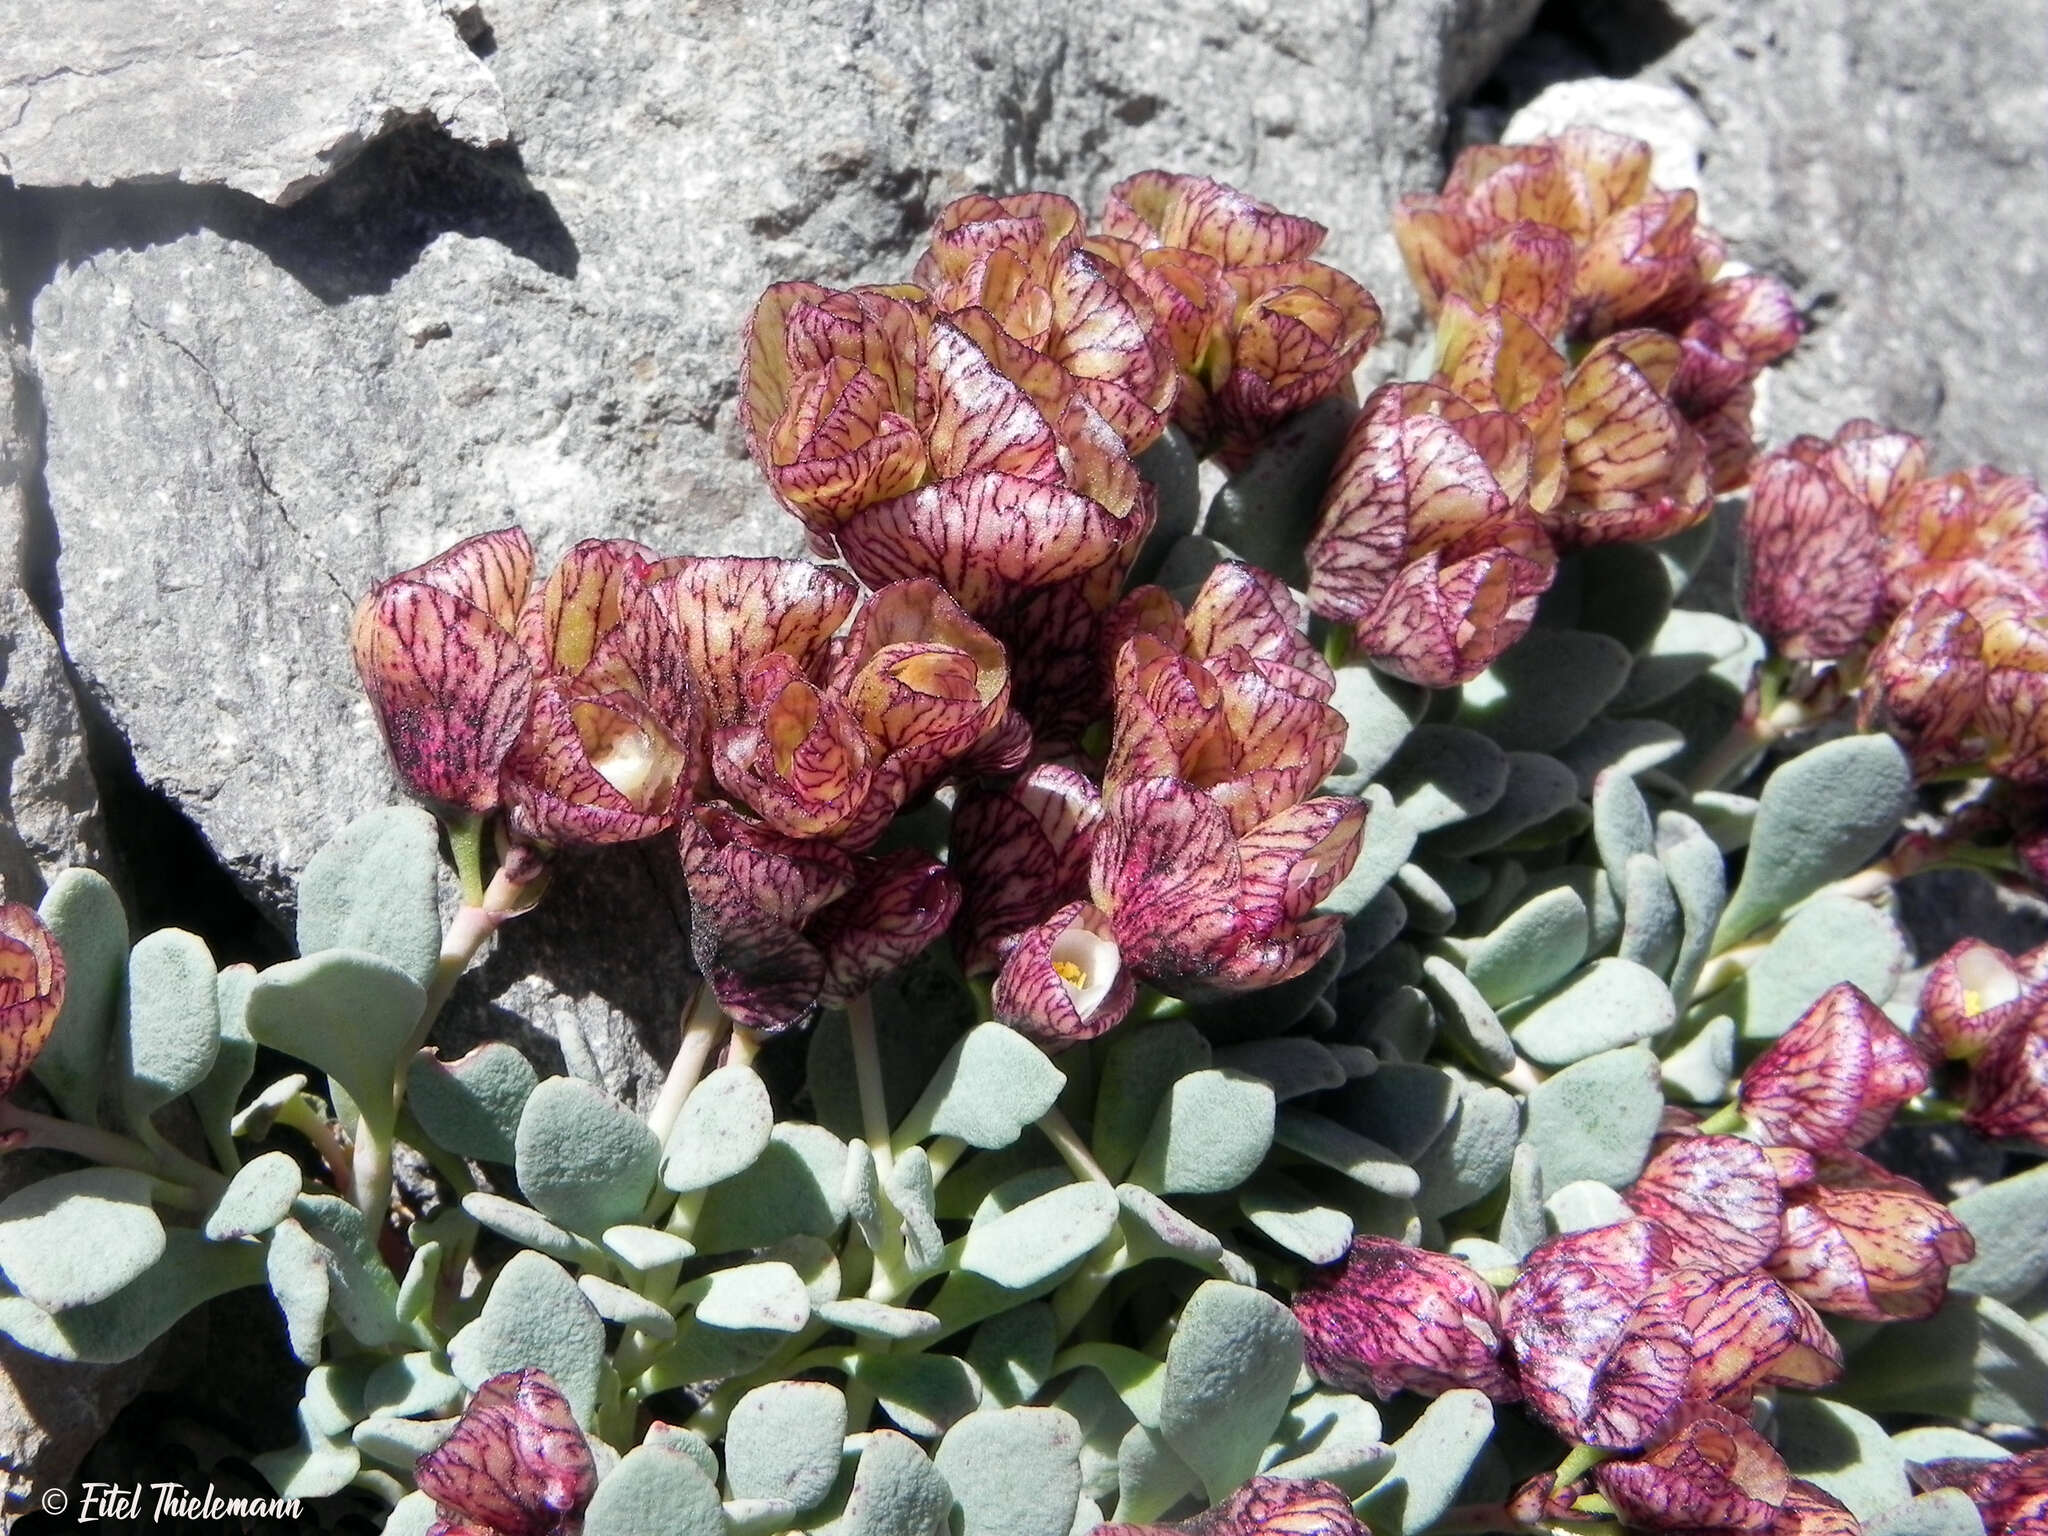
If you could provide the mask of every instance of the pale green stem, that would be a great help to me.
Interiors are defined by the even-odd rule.
[[[1700,1123],[1697,1130],[1702,1134],[1737,1134],[1746,1127],[1747,1121],[1739,1105],[1731,1102]]]
[[[1110,1186],[1112,1182],[1062,1111],[1055,1105],[1037,1123],[1039,1129],[1052,1143],[1078,1179]]]
[[[307,1095],[298,1094],[287,1100],[277,1111],[272,1123],[295,1130],[309,1142],[322,1159],[337,1194],[344,1198],[351,1198],[355,1187],[351,1152],[335,1124],[319,1111]]]
[[[482,873],[482,854],[484,818],[476,814],[448,817],[445,824],[465,906],[481,907],[485,900],[485,885]]]
[[[1562,1490],[1577,1481],[1601,1463],[1613,1456],[1613,1452],[1588,1445],[1581,1444],[1575,1446],[1556,1469],[1554,1488]]]
[[[704,1072],[705,1065],[726,1031],[727,1021],[708,985],[700,983],[685,1008],[677,1052],[655,1103],[646,1120],[658,1143],[665,1146],[687,1099]]]
[[[891,1134],[871,1001],[866,993],[847,1002],[847,1010],[864,1136],[876,1160],[878,1174],[885,1183],[893,1167]]]
[[[0,1151],[36,1148],[67,1152],[104,1165],[126,1168],[154,1176],[160,1173],[159,1162],[148,1147],[129,1137],[41,1114],[0,1099]]]
[[[954,1137],[939,1137],[932,1142],[927,1150],[935,1187],[942,1182],[968,1148],[966,1142]]]

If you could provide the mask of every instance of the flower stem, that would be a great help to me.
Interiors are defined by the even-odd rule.
[[[876,1161],[878,1176],[886,1183],[893,1166],[891,1134],[871,1001],[868,995],[864,993],[848,1002],[847,1011],[864,1136]]]
[[[1736,1134],[1746,1127],[1747,1122],[1738,1102],[1730,1102],[1700,1123],[1697,1129],[1700,1134]]]
[[[445,824],[465,906],[479,907],[484,904],[485,888],[482,872],[482,853],[484,818],[472,813],[447,818]]]
[[[1051,1141],[1078,1179],[1110,1185],[1111,1181],[1062,1111],[1055,1105],[1037,1122],[1039,1130]]]
[[[681,1032],[676,1055],[647,1121],[658,1142],[665,1146],[689,1094],[703,1075],[704,1068],[726,1031],[727,1021],[709,986],[700,982],[683,1010]]]
[[[0,1152],[34,1148],[67,1152],[104,1165],[126,1168],[156,1177],[161,1171],[158,1161],[147,1146],[129,1137],[42,1114],[0,1099]]]

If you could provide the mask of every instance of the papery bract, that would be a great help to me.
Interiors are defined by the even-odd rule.
[[[654,557],[629,541],[589,540],[577,545],[529,600],[519,619],[519,637],[539,676],[526,726],[502,767],[503,790],[515,834],[539,844],[596,844],[639,840],[672,826],[701,775],[702,708],[682,640],[648,584]]]
[[[659,562],[650,570],[650,583],[680,636],[704,697],[708,719],[714,727],[738,725],[749,713],[748,681],[759,664],[775,654],[785,655],[803,677],[819,676],[830,641],[856,606],[859,588],[844,572],[808,561],[772,558],[688,556]]]
[[[1122,961],[1110,919],[1090,903],[1075,900],[1017,936],[1005,954],[991,994],[995,1017],[1054,1051],[1096,1037],[1120,1023],[1135,1001],[1135,978]]]
[[[750,451],[778,499],[816,534],[827,536],[859,509],[907,493],[926,481],[931,472],[920,420],[920,369],[931,308],[916,288],[866,288],[838,292],[800,281],[770,286],[757,303],[745,335],[740,392],[741,419]]]
[[[1804,660],[1832,660],[1845,655],[1865,639],[1877,621],[1885,599],[1877,513],[1824,468],[1787,453],[1764,458],[1753,471],[1750,498],[1742,519],[1743,609],[1750,622],[1784,656]]]
[[[434,804],[476,814],[491,812],[500,802],[499,769],[527,721],[535,668],[514,633],[531,584],[534,554],[523,530],[514,527],[465,539],[433,560],[378,585],[358,605],[351,620],[350,641],[356,667],[401,781],[410,792]]]
[[[580,1514],[596,1489],[597,1473],[589,1444],[577,1426],[567,1402],[545,1371],[532,1368],[493,1375],[478,1387],[450,1437],[418,1461],[415,1475],[419,1490],[435,1502],[438,1514],[433,1536],[572,1536],[581,1529]]]
[[[1659,1277],[1643,1297],[1635,1327],[1655,1322],[1672,1322],[1683,1332],[1692,1360],[1686,1391],[1693,1398],[1719,1398],[1768,1386],[1819,1387],[1839,1377],[1842,1364],[1841,1348],[1812,1307],[1774,1277],[1759,1270],[1730,1274],[1713,1269],[1679,1268]]]
[[[1892,1174],[1859,1153],[1831,1153],[1818,1157],[1815,1180],[1788,1192],[1782,1242],[1769,1260],[1770,1272],[1821,1312],[1868,1321],[1911,1320],[1932,1316],[1945,1297],[1950,1269],[1974,1256],[1975,1240],[1951,1212],[1912,1181]]]
[[[1662,332],[1639,329],[1609,335],[1593,346],[1565,381],[1563,426],[1566,485],[1562,503],[1546,520],[1553,534],[1567,548],[1612,541],[1660,540],[1704,518],[1712,502],[1703,443],[1669,395],[1683,357],[1679,342]]]
[[[21,1083],[53,1031],[66,992],[66,967],[63,952],[37,914],[25,905],[0,903],[0,1100]]]
[[[1562,421],[1567,361],[1524,316],[1505,303],[1479,309],[1456,293],[1447,297],[1438,317],[1434,376],[1431,381],[1479,410],[1507,412],[1527,431],[1532,455],[1528,500],[1538,517],[1554,508],[1564,488]]]
[[[1256,1476],[1205,1513],[1168,1525],[1103,1524],[1096,1527],[1093,1536],[1370,1536],[1369,1529],[1353,1511],[1349,1497],[1333,1484],[1319,1479],[1295,1479]]]
[[[1385,669],[1426,686],[1446,687],[1471,680],[1526,631],[1555,570],[1551,544],[1528,501],[1535,461],[1528,431],[1502,412],[1480,412],[1436,385],[1396,385],[1376,390],[1346,436],[1308,553],[1310,606],[1317,614],[1351,625],[1358,644]]]
[[[1978,1509],[1986,1536],[2041,1536],[2048,1528],[2048,1450],[2038,1449],[2000,1459],[1948,1458],[1909,1467],[1915,1484],[1924,1489],[1951,1487],[1961,1489]]]
[[[930,245],[913,274],[943,312],[982,311],[1011,338],[1061,368],[1134,453],[1148,446],[1163,431],[1174,396],[1176,377],[1172,341],[1153,305],[1118,263],[1083,247],[1083,220],[1079,208],[1063,196],[1025,192],[1003,198],[976,194],[954,200],[940,210]]]
[[[1744,1073],[1737,1098],[1743,1114],[1765,1141],[1820,1152],[1859,1148],[1884,1130],[1898,1106],[1927,1088],[1927,1072],[1909,1040],[1859,988],[1845,982],[1830,989]]]
[[[950,858],[965,893],[959,927],[961,965],[970,975],[992,969],[1016,938],[1067,903],[1085,895],[1094,833],[1101,814],[1100,793],[1086,776],[1068,767],[1041,763],[1001,789],[965,790],[956,804],[950,828]]]
[[[1698,227],[1698,195],[1688,188],[1670,192],[1654,190],[1604,219],[1581,244],[1575,265],[1569,329],[1580,337],[1604,337],[1659,313],[1684,313],[1700,300],[1709,277],[1720,267],[1725,252],[1717,240]]]
[[[1593,1471],[1597,1485],[1628,1529],[1658,1532],[1771,1532],[1793,1483],[1783,1461],[1767,1440],[1738,1415],[1706,1404],[1690,1410],[1669,1436],[1639,1458],[1604,1462]]]
[[[1314,965],[1339,937],[1341,918],[1309,914],[1344,877],[1356,858],[1366,818],[1363,802],[1324,797],[1294,805],[1238,836],[1224,807],[1208,794],[1175,778],[1147,778],[1116,785],[1105,797],[1105,812],[1093,849],[1090,883],[1094,904],[1110,917],[1123,959],[1144,979],[1176,995],[1242,991],[1279,984]]]
[[[2030,1018],[2003,1031],[1972,1065],[1963,1123],[1980,1135],[1996,1140],[2017,1140],[2048,1151],[2048,1013],[2037,1009]]]
[[[855,862],[854,889],[818,912],[806,935],[824,954],[821,1001],[840,1005],[864,993],[878,980],[912,960],[946,931],[957,911],[960,898],[959,886],[947,868],[919,849],[907,848]]]
[[[1936,572],[1976,563],[2032,592],[2048,591],[2048,497],[2030,480],[1984,466],[1935,478],[1918,478],[1897,487],[1883,507],[1888,589],[1893,606],[1905,607]],[[1912,465],[1917,472],[1924,464],[1924,456]]]
[[[683,865],[691,903],[691,948],[697,968],[714,989],[720,1004],[738,1025],[771,1033],[805,1022],[818,1005],[826,980],[826,956],[802,931],[820,910],[852,890],[858,877],[853,857],[830,843],[786,837],[717,805],[698,805],[680,826]]]
[[[1896,618],[1872,654],[1859,709],[1859,723],[1864,730],[1882,730],[1894,736],[1907,751],[1922,778],[1984,757],[1987,749],[1980,735],[1989,673],[1983,659],[1983,629],[1973,617],[1941,590],[1924,591]]]
[[[1309,258],[1328,236],[1326,228],[1313,220],[1285,213],[1222,182],[1205,177],[1150,170],[1122,180],[1111,188],[1102,220],[1104,233],[1144,247],[1161,246],[1196,251],[1227,267],[1257,266]]]
[[[1705,1135],[1670,1139],[1661,1145],[1623,1197],[1635,1214],[1660,1226],[1669,1238],[1672,1260],[1680,1265],[1732,1275],[1757,1266],[1770,1256],[1778,1241],[1783,1198],[1769,1159],[1752,1143],[1731,1136]]]
[[[1311,1270],[1293,1296],[1293,1310],[1302,1327],[1307,1365],[1319,1380],[1345,1391],[1368,1392],[1384,1401],[1407,1389],[1431,1397],[1456,1388],[1475,1388],[1498,1402],[1516,1402],[1521,1395],[1504,1363],[1498,1304],[1493,1289],[1462,1260],[1381,1237],[1360,1234],[1339,1263]]]
[[[1930,968],[1922,989],[1912,1037],[1930,1063],[1974,1060],[2007,1029],[2019,1025],[2046,1000],[2041,978],[2029,975],[2011,955],[1982,940],[1965,937],[1940,956]]]
[[[1246,462],[1261,441],[1287,417],[1326,397],[1348,389],[1352,372],[1381,333],[1381,311],[1369,292],[1342,272],[1315,261],[1297,261],[1270,266],[1229,268],[1224,273],[1236,296],[1230,370],[1213,388],[1211,433],[1223,462],[1235,466]]]
[[[1532,1413],[1567,1439],[1613,1450],[1647,1445],[1661,1434],[1685,1401],[1693,1364],[1690,1336],[1675,1319],[1654,1316],[1637,1320],[1638,1304],[1669,1266],[1669,1240],[1655,1224],[1637,1219],[1549,1240],[1530,1253],[1522,1274],[1502,1297],[1503,1332],[1511,1343],[1517,1378]]]

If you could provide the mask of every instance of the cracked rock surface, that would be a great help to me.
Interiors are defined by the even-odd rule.
[[[277,203],[289,202],[323,180],[368,143],[401,124],[429,120],[457,139],[483,147],[504,142],[507,125],[496,81],[464,43],[456,22],[424,0],[350,0],[347,4],[277,3],[272,0],[64,0],[0,0],[0,172],[21,186],[59,186],[169,180],[225,186]]]

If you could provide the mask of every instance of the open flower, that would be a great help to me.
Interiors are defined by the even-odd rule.
[[[1743,1115],[1767,1143],[1821,1152],[1851,1151],[1867,1143],[1887,1127],[1897,1107],[1927,1088],[1927,1071],[1910,1041],[1859,988],[1844,982],[1825,993],[1793,1026],[1745,1071],[1737,1096]]]
[[[1323,225],[1287,214],[1222,183],[1201,177],[1150,170],[1113,187],[1093,248],[1118,262],[1163,318],[1182,381],[1175,418],[1199,447],[1218,450],[1229,464],[1242,463],[1280,421],[1348,385],[1351,374],[1380,332],[1381,312],[1369,293],[1339,270],[1309,259],[1327,235]]]
[[[1565,360],[1548,339],[1515,308],[1500,302],[1480,310],[1459,294],[1447,295],[1438,316],[1435,372],[1431,381],[1480,411],[1508,413],[1527,433],[1532,456],[1528,500],[1539,518],[1553,510],[1563,492],[1565,474],[1563,429]]]
[[[25,905],[0,903],[0,1100],[19,1086],[53,1031],[67,989],[64,953],[37,914]]]
[[[1479,410],[1437,385],[1389,384],[1375,391],[1348,432],[1307,553],[1310,607],[1320,615],[1350,625],[1358,645],[1383,669],[1429,687],[1447,687],[1469,681],[1526,632],[1555,570],[1552,546],[1529,501],[1537,463],[1530,433],[1511,414]]]
[[[1903,607],[1938,573],[1973,564],[1985,566],[2028,592],[2048,591],[2048,498],[2033,481],[1983,466],[1931,479],[1919,477],[1924,457],[1912,466],[1916,473],[1883,504],[1888,590],[1893,607]]]
[[[1856,1152],[1817,1156],[1814,1180],[1788,1190],[1782,1241],[1769,1260],[1769,1271],[1821,1312],[1868,1321],[1911,1320],[1932,1316],[1945,1297],[1950,1269],[1974,1256],[1975,1240],[1951,1212],[1912,1181],[1892,1174]]]
[[[1369,1536],[1368,1528],[1353,1511],[1349,1497],[1339,1488],[1324,1480],[1256,1476],[1208,1511],[1169,1525],[1104,1524],[1097,1527],[1092,1536]]]
[[[1303,1330],[1307,1365],[1319,1380],[1345,1391],[1368,1392],[1384,1401],[1407,1389],[1431,1397],[1456,1388],[1476,1388],[1497,1402],[1515,1402],[1521,1395],[1504,1363],[1497,1298],[1491,1287],[1462,1260],[1385,1238],[1361,1234],[1339,1264],[1310,1271],[1291,1303]]]
[[[1150,300],[1118,263],[1084,247],[1084,218],[1078,206],[1058,194],[1031,192],[1002,197],[975,194],[954,200],[941,209],[927,250],[913,273],[940,310],[955,315],[972,334],[988,324],[1061,369],[1134,454],[1143,450],[1165,429],[1177,382],[1172,342]]]
[[[598,1480],[592,1451],[563,1396],[545,1370],[531,1368],[494,1375],[479,1386],[449,1438],[418,1461],[415,1475],[419,1490],[435,1502],[438,1516],[429,1536],[575,1536]]]
[[[387,743],[398,777],[410,792],[437,806],[474,814],[489,813],[500,804],[500,767],[527,721],[535,670],[516,633],[532,580],[534,553],[523,530],[510,528],[466,539],[427,563],[381,583],[359,602],[351,621],[350,644],[362,684]]]
[[[589,540],[575,546],[526,605],[519,619],[519,638],[537,674],[527,725],[503,763],[503,789],[515,834],[539,845],[611,843],[643,839],[674,825],[699,776],[703,721],[696,686],[682,642],[647,582],[655,557],[627,540]]]
[[[1982,940],[1966,937],[1937,959],[1930,968],[1920,996],[1913,1037],[1929,1063],[1975,1060],[2005,1031],[2022,1023],[2043,1002],[2041,966],[2048,956],[2031,954],[2024,963]]]
[[[680,841],[691,906],[692,955],[726,1012],[740,1025],[768,1034],[806,1023],[820,1005],[850,1001],[941,936],[957,910],[960,891],[950,872],[917,849],[901,849],[877,858],[861,858],[827,842],[787,837],[716,804],[698,806],[682,824]]]
[[[1983,629],[1974,617],[1941,590],[1921,592],[1893,622],[1871,656],[1859,707],[1859,725],[1865,730],[1883,730],[1899,740],[1921,778],[1983,758],[1987,749],[1981,738],[1987,671],[1983,658]]]
[[[1122,1021],[1135,1000],[1135,978],[1123,963],[1110,917],[1090,903],[1074,900],[1016,938],[1005,955],[991,994],[995,1017],[1054,1051],[1098,1036]]]

